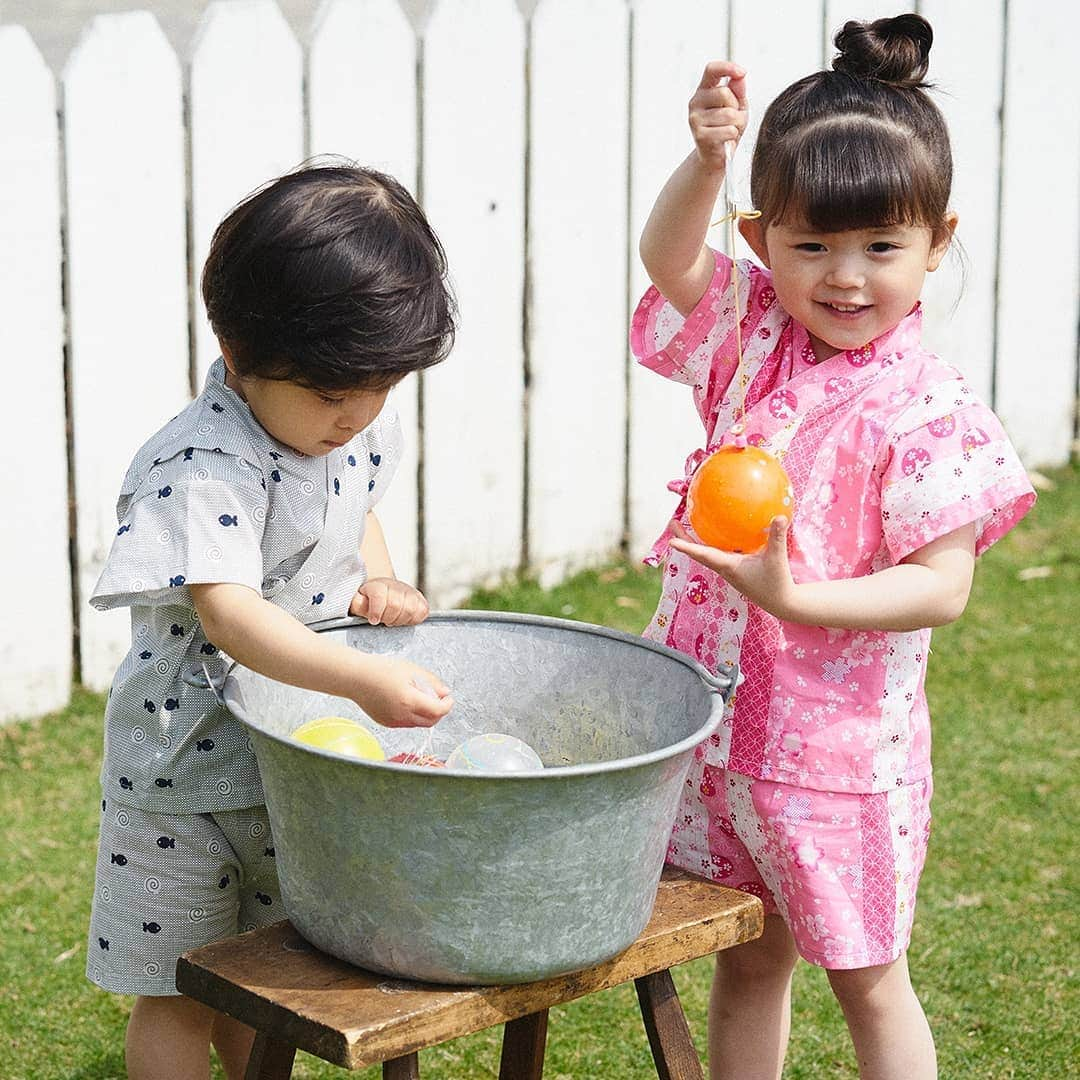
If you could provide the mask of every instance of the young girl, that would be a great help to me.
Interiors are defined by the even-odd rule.
[[[235,208],[218,227],[202,277],[203,297],[222,352],[198,398],[145,444],[128,470],[118,499],[118,533],[91,601],[96,608],[130,607],[133,645],[114,678],[107,706],[101,829],[87,968],[89,978],[109,991],[137,995],[125,1040],[128,1075],[134,1079],[208,1077],[211,1040],[231,1077],[242,1076],[253,1036],[249,1028],[175,993],[176,958],[188,949],[283,918],[274,865],[274,850],[253,750],[239,722],[220,706],[206,681],[222,675],[229,657],[274,679],[352,699],[381,725],[432,725],[450,710],[449,690],[435,675],[403,660],[369,655],[324,639],[305,624],[351,613],[394,626],[422,622],[429,610],[422,594],[396,578],[373,507],[385,490],[400,458],[401,435],[395,412],[383,408],[390,388],[408,373],[443,360],[453,339],[453,309],[442,248],[416,203],[394,179],[358,167],[307,167],[271,183]]]
[[[960,374],[920,345],[919,291],[948,249],[957,219],[949,207],[951,156],[944,120],[924,89],[932,31],[920,16],[906,15],[842,28],[832,69],[800,80],[781,93],[764,115],[752,162],[752,197],[760,217],[741,217],[739,230],[765,268],[741,261],[734,270],[739,306],[733,305],[731,261],[703,244],[725,172],[725,143],[738,141],[747,121],[745,70],[731,62],[710,63],[689,108],[695,149],[664,185],[639,245],[652,282],[633,319],[632,348],[643,365],[691,387],[707,436],[686,462],[687,482],[706,453],[737,439],[761,446],[783,460],[795,493],[795,518],[774,520],[762,553],[736,556],[693,542],[684,500],[650,558],[666,562],[661,600],[646,635],[690,654],[709,667],[738,660],[744,676],[727,723],[693,765],[669,845],[671,863],[762,897],[768,917],[762,938],[719,955],[710,1010],[710,1074],[742,1080],[780,1076],[788,1037],[791,977],[797,955],[825,968],[854,1040],[861,1077],[915,1080],[936,1075],[933,1039],[909,980],[905,955],[929,830],[931,788],[929,719],[923,689],[931,629],[960,617],[968,598],[975,557],[1017,522],[1035,501],[1025,473],[993,413],[973,395]]]

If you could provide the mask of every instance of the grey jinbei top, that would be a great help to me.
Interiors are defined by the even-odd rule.
[[[204,637],[187,585],[195,583],[235,583],[248,586],[306,623],[346,615],[352,597],[367,575],[359,553],[366,512],[381,498],[401,458],[402,440],[398,417],[390,407],[346,445],[321,458],[303,455],[274,440],[258,423],[245,403],[224,384],[225,368],[220,358],[209,370],[202,394],[143,446],[128,469],[117,504],[118,530],[90,603],[100,611],[125,606],[131,609],[132,645],[113,679],[107,706],[102,786],[106,798],[147,810],[181,813],[204,813],[261,805],[263,796],[252,747],[241,724],[218,704],[204,677],[219,677],[230,662]]]

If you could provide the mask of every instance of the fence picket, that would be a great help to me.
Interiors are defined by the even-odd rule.
[[[415,195],[417,182],[416,37],[396,0],[328,0],[318,11],[308,61],[309,149],[310,155],[339,154],[392,175]],[[416,462],[418,442],[418,379],[411,375],[394,389],[391,401],[398,411],[406,438],[406,455],[377,513],[386,534],[397,573],[408,581],[417,581],[418,492]]]
[[[1080,184],[1080,70],[1073,55],[1075,42],[1080,35],[1080,11],[1074,6],[1011,5],[1007,9],[1007,59],[1002,170],[1001,245],[997,305],[998,345],[995,375],[995,400],[1000,417],[1024,460],[1034,463],[1066,461],[1073,436],[1076,386],[1080,220],[1076,195]]]
[[[154,18],[145,12],[96,17],[72,54],[63,74],[66,171],[71,380],[78,522],[78,564],[83,682],[92,687],[106,687],[130,640],[128,612],[97,613],[86,604],[116,532],[115,503],[121,480],[132,455],[150,434],[183,406],[189,394],[181,77],[177,59]]]
[[[89,25],[63,72],[62,132],[57,129],[55,80],[24,29],[0,26],[0,350],[14,362],[16,390],[1,408],[9,429],[40,445],[32,471],[4,459],[2,499],[19,510],[18,525],[0,536],[0,560],[14,567],[34,535],[31,573],[9,575],[18,617],[0,636],[0,669],[19,673],[0,690],[0,720],[64,705],[72,672],[72,595],[79,599],[82,678],[94,688],[106,685],[129,639],[126,613],[96,614],[85,604],[115,533],[114,499],[125,468],[141,441],[187,401],[192,354],[198,383],[218,351],[197,290],[212,233],[225,213],[251,191],[313,154],[341,154],[392,173],[418,195],[445,245],[460,309],[458,344],[447,364],[402,384],[392,397],[415,450],[423,439],[423,476],[409,456],[379,513],[400,574],[425,580],[434,606],[445,606],[531,561],[546,582],[607,553],[627,527],[631,556],[640,556],[675,507],[666,486],[702,431],[686,389],[625,362],[626,321],[647,283],[636,249],[640,233],[662,183],[692,147],[685,110],[708,59],[731,57],[749,69],[751,123],[735,161],[734,190],[740,205],[749,205],[749,167],[760,116],[782,87],[831,61],[833,36],[843,21],[896,14],[887,0],[777,0],[769,5],[689,0],[431,0],[420,44],[406,13],[419,13],[417,0],[324,0],[312,27],[306,78],[302,50],[274,0],[212,0],[192,44],[185,118],[182,67],[149,13],[100,16]],[[993,402],[1025,461],[1034,466],[1066,461],[1074,444],[1080,302],[1080,113],[1080,73],[1068,51],[1080,28],[1080,9],[922,0],[917,5],[936,30],[930,73],[954,140],[954,199],[966,261],[947,261],[925,286],[926,344],[965,371],[976,390]],[[77,543],[69,550],[67,428],[70,421]],[[69,351],[69,418],[64,406],[64,333]],[[707,241],[722,248],[727,238],[714,228]],[[528,47],[523,10],[533,11]]]
[[[781,0],[767,5],[736,4],[733,10],[731,30],[732,55],[748,72],[748,91],[750,99],[750,120],[734,163],[733,180],[737,200],[746,207],[751,204],[749,178],[753,149],[760,123],[768,106],[780,92],[797,79],[822,68],[824,60],[824,5],[822,0]],[[748,256],[750,250],[739,240],[739,256]],[[778,26],[784,26],[784,34],[775,33]]]
[[[938,271],[928,277],[923,296],[925,315],[924,339],[928,347],[958,367],[984,401],[991,402],[993,392],[994,321],[998,188],[996,180],[1000,135],[1000,112],[1002,101],[1002,63],[1003,3],[987,4],[972,0],[923,0],[921,11],[935,30],[928,77],[938,89],[932,95],[948,122],[954,162],[953,207],[959,214],[957,237],[962,249],[950,253]],[[979,64],[970,64],[972,54],[980,56]]]
[[[894,0],[825,0],[823,32],[823,66],[831,66],[831,61],[836,52],[833,42],[835,35],[850,20],[866,22],[914,11],[919,5],[913,2],[905,5]]]
[[[3,503],[12,513],[0,535],[0,564],[5,567],[5,592],[8,614],[0,628],[0,669],[4,674],[0,698],[0,724],[14,716],[33,715],[63,707],[70,697],[72,667],[70,570],[69,566],[61,282],[59,157],[55,87],[52,75],[28,33],[22,27],[2,26],[0,30],[0,230],[5,254],[0,261],[0,352],[15,383],[0,400],[0,425],[4,429]],[[26,468],[15,454],[33,446],[33,468]]]
[[[638,255],[638,241],[652,206],[666,179],[693,147],[687,121],[687,105],[709,60],[727,58],[728,3],[702,5],[694,0],[634,0],[632,11],[632,65],[629,274],[631,314],[649,283]],[[682,474],[684,460],[702,431],[687,387],[664,379],[631,361],[629,381],[629,544],[631,557],[640,558],[675,510],[676,499],[666,488],[667,481]]]
[[[460,599],[481,577],[489,580],[518,568],[521,555],[523,488],[523,380],[522,313],[524,262],[524,25],[514,0],[439,0],[427,25],[424,48],[422,192],[426,211],[447,252],[460,306],[459,341],[450,359],[424,376],[426,581],[437,605]]]
[[[530,294],[529,489],[530,558],[543,583],[561,579],[568,570],[615,552],[623,534],[626,330],[625,305],[627,230],[628,16],[623,0],[602,0],[584,8],[570,0],[542,0],[532,20],[529,237],[531,286]],[[580,109],[590,117],[590,123],[566,123]]]
[[[303,156],[303,67],[300,46],[273,0],[214,0],[207,8],[194,40],[190,72],[191,206],[193,246],[191,276],[196,295],[194,329],[198,388],[219,349],[207,322],[199,290],[199,279],[214,230],[223,216],[249,192],[299,164]]]

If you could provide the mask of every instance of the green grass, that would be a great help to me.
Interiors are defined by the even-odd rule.
[[[912,972],[936,1035],[943,1078],[1059,1078],[1078,1075],[1076,943],[1080,938],[1073,839],[1077,831],[1076,693],[1080,641],[1074,622],[1080,582],[1076,538],[1080,522],[1080,472],[1055,471],[1056,490],[1045,492],[1026,522],[981,560],[972,600],[962,621],[936,633],[929,682],[935,737],[935,826],[910,955]],[[11,1080],[100,1079],[123,1076],[122,1043],[129,1001],[97,991],[82,976],[96,839],[102,696],[80,691],[64,712],[0,729],[0,911],[0,1073]],[[621,987],[552,1011],[549,1029],[546,1080],[593,1077],[644,1080],[654,1075],[632,988]],[[656,573],[617,564],[582,575],[549,593],[528,582],[474,596],[471,606],[577,618],[637,632],[650,616],[658,588]],[[802,964],[797,973],[788,1080],[857,1076],[846,1033],[822,972]],[[498,1033],[491,1030],[421,1054],[422,1075],[433,1080],[477,1080],[498,1074]],[[698,1047],[703,1051],[710,961],[685,965],[674,973]],[[294,1075],[309,1080],[343,1076],[343,1072],[300,1054]],[[354,1075],[377,1080],[377,1067]]]

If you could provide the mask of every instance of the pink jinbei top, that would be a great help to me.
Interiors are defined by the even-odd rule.
[[[794,488],[796,509],[789,535],[790,566],[796,582],[861,577],[895,565],[920,547],[968,523],[976,522],[978,555],[1016,524],[1036,500],[1025,471],[994,413],[977,398],[958,372],[921,347],[919,307],[889,332],[856,351],[842,352],[818,364],[806,331],[778,305],[769,272],[741,261],[738,270],[746,394],[746,437],[781,458]],[[783,622],[750,603],[715,573],[669,547],[665,531],[645,561],[666,564],[660,603],[644,635],[687,653],[709,667],[737,660],[744,676],[724,725],[698,753],[735,772],[821,790],[867,793],[916,782],[930,773],[930,727],[924,687],[931,631],[896,632],[834,629]],[[729,260],[719,254],[711,286],[685,320],[654,287],[647,290],[633,317],[630,345],[642,365],[691,387],[707,438],[687,459],[686,476],[669,486],[684,497],[675,514],[686,525],[686,484],[704,455],[716,447],[733,421],[739,396],[731,385],[737,361]]]

